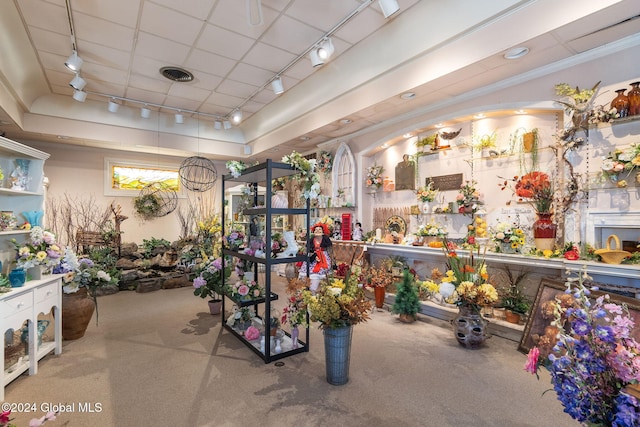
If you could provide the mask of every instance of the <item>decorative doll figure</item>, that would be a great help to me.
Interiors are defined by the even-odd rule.
[[[327,225],[323,223],[317,223],[312,228],[313,238],[308,241],[307,247],[309,254],[309,261],[303,263],[299,273],[300,277],[305,277],[308,271],[311,281],[310,290],[315,293],[321,278],[325,277],[327,273],[331,271],[332,265],[331,259],[329,253],[332,243],[329,237],[329,229]]]
[[[356,221],[355,226],[355,227],[352,233],[352,240],[357,241],[361,241],[363,237],[363,231],[361,227],[361,223]]]

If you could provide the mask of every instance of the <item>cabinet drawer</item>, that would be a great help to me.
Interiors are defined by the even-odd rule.
[[[27,310],[31,309],[33,305],[33,294],[29,292],[10,298],[8,298],[0,303],[2,318],[8,319],[9,317],[21,312]]]
[[[40,287],[35,290],[35,303],[41,302],[51,297],[57,296],[60,292],[60,285],[57,281],[41,287]]]

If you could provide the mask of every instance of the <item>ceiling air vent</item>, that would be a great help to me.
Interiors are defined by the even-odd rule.
[[[166,78],[173,81],[180,82],[188,82],[193,81],[193,74],[181,68],[175,67],[162,67],[159,72]]]

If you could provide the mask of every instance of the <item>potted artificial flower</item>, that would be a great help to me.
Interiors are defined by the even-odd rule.
[[[19,245],[15,238],[11,240],[16,250],[16,264],[17,268],[26,271],[32,280],[40,280],[43,272],[49,272],[52,267],[59,263],[61,257],[63,252],[60,246],[56,242],[56,238],[54,234],[44,230],[40,226],[31,227],[29,239]]]
[[[299,339],[299,327],[308,327],[308,312],[304,303],[303,294],[303,290],[308,288],[310,283],[307,278],[292,278],[287,285],[286,291],[288,295],[287,304],[283,310],[281,320],[282,325],[289,324],[291,328],[292,349],[297,349],[299,346],[298,337]]]
[[[196,271],[197,275],[193,281],[194,291],[194,295],[204,298],[210,298],[208,304],[212,315],[221,314],[222,296],[225,292],[226,288],[225,284],[227,279],[231,273],[230,263],[226,263],[222,272],[223,264],[221,258],[207,260],[201,264]]]
[[[348,382],[351,339],[353,326],[369,319],[371,304],[358,281],[361,272],[359,266],[352,266],[344,280],[328,278],[322,281],[319,288],[314,295],[309,289],[302,292],[304,302],[309,310],[311,321],[319,322],[324,334],[326,365],[326,377],[328,382],[333,385],[341,385]]]
[[[393,275],[386,268],[378,268],[374,266],[371,266],[364,271],[363,279],[366,287],[368,288],[372,288],[374,292],[375,304],[376,308],[383,308],[387,286],[391,285],[394,281]]]
[[[523,230],[513,224],[505,222],[499,222],[496,227],[492,231],[491,238],[495,245],[495,251],[508,254],[519,253],[525,242],[525,236]]]

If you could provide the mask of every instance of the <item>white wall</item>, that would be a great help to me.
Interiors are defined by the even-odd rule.
[[[178,166],[185,159],[181,158],[129,152],[125,152],[75,146],[26,141],[25,144],[49,153],[51,157],[45,162],[44,172],[49,181],[48,198],[59,200],[66,194],[73,198],[86,199],[93,197],[99,206],[108,207],[113,201],[122,206],[122,214],[129,217],[122,223],[123,241],[141,244],[143,239],[158,238],[163,238],[170,241],[176,240],[180,233],[180,223],[175,212],[163,217],[144,222],[135,216],[133,206],[133,196],[117,197],[104,195],[104,181],[105,177],[104,158],[111,158],[150,163],[174,164]],[[216,166],[219,178],[214,190],[216,195],[215,204],[216,212],[220,212],[220,199],[221,175],[227,173],[224,163],[216,162]],[[188,205],[188,198],[180,198],[178,204],[178,209],[185,209]],[[189,193],[192,197],[195,193]]]

